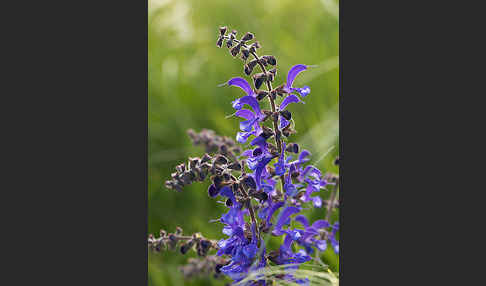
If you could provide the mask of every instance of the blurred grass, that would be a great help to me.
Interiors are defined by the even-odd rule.
[[[315,64],[319,66],[299,75],[295,82],[295,86],[310,85],[312,92],[305,100],[306,105],[294,104],[291,108],[298,133],[290,138],[312,152],[312,160],[320,170],[338,172],[332,161],[338,153],[338,111],[339,77],[337,0],[323,0],[294,1],[286,0],[208,1],[174,0],[149,0],[148,48],[149,141],[148,231],[157,235],[161,227],[172,232],[176,226],[181,226],[185,233],[201,232],[207,237],[217,239],[223,237],[220,224],[207,222],[220,216],[226,208],[207,197],[208,182],[194,184],[181,193],[165,190],[164,183],[177,164],[192,156],[201,156],[204,150],[192,146],[186,134],[188,128],[199,130],[209,128],[220,134],[234,137],[238,127],[238,119],[224,117],[234,112],[230,102],[243,94],[238,88],[216,87],[234,76],[244,76],[241,60],[232,58],[226,49],[219,49],[215,46],[219,26],[226,25],[242,34],[250,30],[262,45],[259,54],[273,54],[278,60],[277,84],[283,82],[290,67],[295,64]],[[208,279],[184,281],[177,268],[190,257],[173,253],[153,254],[149,253],[149,285],[224,285],[223,281]],[[322,257],[333,271],[338,271],[338,257],[328,250]],[[312,221],[323,217],[324,210],[319,209],[310,213]],[[321,197],[326,198],[327,194],[321,191]]]

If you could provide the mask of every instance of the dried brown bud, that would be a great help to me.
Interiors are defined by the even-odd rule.
[[[259,89],[256,93],[257,95],[256,99],[260,101],[261,100],[265,98],[268,94],[268,91],[260,90]]]
[[[200,160],[201,159],[197,157],[193,158],[190,157],[189,159],[189,163],[188,165],[190,169],[192,169],[199,165]]]
[[[211,160],[211,156],[210,155],[206,153],[206,155],[205,153],[201,159],[200,163],[203,164],[201,163],[209,162]]]
[[[257,49],[261,47],[258,41],[255,41],[250,47],[250,52],[254,53],[254,51],[255,53]]]
[[[185,164],[183,163],[180,164],[176,166],[176,171],[179,173],[183,173],[185,170]]]
[[[299,145],[295,143],[292,143],[288,144],[285,150],[285,151],[295,153],[299,153]]]
[[[266,126],[262,126],[263,131],[261,135],[263,137],[266,139],[267,139],[274,135],[274,131],[270,128]]]
[[[281,116],[288,120],[291,120],[292,116],[291,118],[291,112],[287,110],[283,110],[279,112]]]
[[[236,162],[231,163],[228,167],[230,169],[238,171],[241,170],[241,166],[240,163]]]
[[[190,240],[186,243],[182,245],[181,244],[180,251],[182,254],[186,254],[193,246],[195,244],[195,240],[192,239]]]
[[[276,65],[276,58],[272,55],[265,55],[262,57],[268,64],[272,65]]]
[[[234,57],[235,57],[239,54],[241,46],[241,42],[239,43],[230,50],[231,55]]]
[[[216,42],[217,47],[221,48],[224,41],[224,38],[220,36],[219,38],[218,36],[217,44]]]
[[[250,53],[249,53],[248,49],[243,48],[241,51],[241,58],[244,62],[245,61],[248,59]]]
[[[214,164],[220,165],[222,164],[226,164],[228,163],[228,159],[224,156],[222,155],[218,155],[214,161]]]
[[[248,32],[242,37],[241,41],[249,41],[253,39],[254,37],[254,35],[252,33]]]
[[[339,158],[340,160],[339,156],[337,157],[336,158],[334,162],[334,165],[339,165]]]
[[[254,84],[256,89],[259,89],[265,80],[267,80],[267,75],[264,73],[258,73],[254,75],[253,76]]]
[[[223,26],[219,28],[220,32],[221,37],[222,36],[225,35],[226,31],[227,31],[227,27],[225,26]]]

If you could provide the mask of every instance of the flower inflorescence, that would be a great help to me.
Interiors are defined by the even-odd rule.
[[[295,124],[289,107],[293,103],[304,103],[303,99],[310,94],[310,87],[294,87],[294,81],[298,74],[306,70],[311,66],[299,64],[290,68],[285,82],[274,88],[272,84],[277,77],[277,59],[272,55],[259,56],[256,51],[262,47],[251,32],[245,33],[239,40],[235,29],[229,33],[227,27],[220,27],[217,43],[218,47],[226,46],[233,57],[239,56],[243,61],[243,72],[252,78],[253,88],[243,77],[233,77],[221,86],[237,86],[247,94],[232,101],[234,116],[244,119],[239,124],[240,131],[236,133],[236,141],[245,148],[240,148],[233,139],[217,135],[214,131],[205,129],[198,133],[193,130],[187,131],[194,145],[203,145],[207,153],[201,158],[189,158],[188,163],[178,165],[170,180],[166,182],[166,188],[181,191],[187,185],[210,178],[211,183],[208,189],[208,197],[223,197],[228,211],[218,220],[225,225],[222,232],[228,237],[210,245],[217,250],[217,256],[227,257],[227,263],[218,267],[218,272],[226,275],[236,282],[243,280],[250,272],[272,264],[297,266],[312,259],[311,254],[325,251],[329,243],[335,252],[339,253],[338,231],[339,223],[330,223],[332,211],[338,207],[337,193],[339,184],[339,176],[331,173],[322,174],[318,167],[308,164],[311,153],[290,140],[290,136],[295,133]],[[325,218],[310,223],[301,212],[305,209],[323,207],[327,210]],[[168,236],[161,236],[160,240],[149,239],[149,245],[156,248],[161,244],[174,243]],[[282,237],[282,243],[278,249],[267,249],[268,238],[273,237]],[[330,192],[329,199],[323,202],[318,193],[321,189]],[[268,99],[270,109],[264,109],[264,99]],[[296,281],[289,272],[288,281]],[[265,280],[254,282],[265,286]],[[197,244],[196,238],[192,238],[192,243]],[[305,279],[296,282],[306,284]],[[187,249],[193,244],[185,243]],[[292,222],[302,225],[297,228]],[[334,164],[340,164],[337,157]],[[254,70],[259,65],[260,72]]]

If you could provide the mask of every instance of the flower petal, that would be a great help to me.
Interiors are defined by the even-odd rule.
[[[307,219],[304,215],[299,215],[294,218],[295,221],[300,222],[306,229],[309,225],[309,223]]]
[[[288,104],[293,103],[304,102],[302,101],[301,101],[299,97],[293,94],[290,94],[282,101],[279,107],[280,112],[281,111],[285,109]]]
[[[298,64],[299,65],[294,65],[289,71],[288,73],[286,86],[289,90],[292,87],[293,83],[294,80],[299,73],[307,69],[307,67],[306,65]]]
[[[274,158],[271,156],[264,156],[262,160],[261,159],[257,165],[255,172],[255,179],[258,189],[260,189],[261,181],[261,175],[265,166]]]
[[[290,121],[286,120],[284,117],[280,116],[279,115],[280,120],[279,129],[283,129],[289,125],[290,123]]]
[[[235,114],[236,116],[249,120],[251,120],[255,118],[255,116],[253,112],[247,109],[239,109]]]
[[[268,215],[266,219],[268,225],[275,211],[284,205],[284,202],[280,201],[272,205],[268,211]]]
[[[239,104],[240,108],[235,108],[237,109],[241,109],[242,106],[246,104],[250,106],[253,109],[257,116],[261,116],[261,112],[258,101],[253,97],[251,96],[245,96],[241,98],[239,98]]]
[[[277,235],[281,235],[282,233],[281,227],[282,229],[282,227],[292,214],[294,214],[300,212],[300,210],[298,207],[290,206],[288,207],[286,207],[282,212],[273,232]]]
[[[310,87],[306,86],[305,86],[301,88],[293,88],[293,90],[297,91],[302,97],[306,97],[310,92]]]
[[[253,119],[247,120],[240,122],[240,130],[248,132],[252,130],[253,129],[253,125],[258,119],[259,118],[255,118]]]
[[[236,77],[231,79],[226,83],[230,86],[235,85],[233,86],[237,86],[244,90],[249,96],[253,95],[254,93],[249,83],[243,78],[239,77]]]
[[[325,220],[317,220],[312,224],[312,228],[316,229],[320,229],[329,227],[331,225]]]

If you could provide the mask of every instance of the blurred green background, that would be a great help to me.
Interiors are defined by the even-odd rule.
[[[149,0],[148,47],[149,144],[148,231],[157,235],[162,227],[172,233],[177,225],[183,227],[185,233],[202,232],[207,238],[218,239],[223,237],[221,224],[208,222],[219,217],[227,208],[207,196],[208,182],[194,184],[179,193],[167,190],[164,185],[177,163],[186,162],[189,156],[203,156],[203,148],[192,146],[186,132],[189,127],[199,131],[203,128],[214,129],[218,134],[235,137],[240,119],[224,117],[234,112],[230,102],[244,93],[237,87],[216,87],[234,76],[244,76],[242,60],[232,58],[227,49],[216,47],[218,27],[224,25],[239,32],[238,39],[248,30],[253,33],[262,46],[258,54],[273,54],[278,60],[276,85],[284,82],[289,68],[296,64],[319,65],[300,74],[295,81],[295,86],[310,85],[311,93],[305,100],[306,104],[295,104],[290,106],[298,133],[290,137],[290,141],[297,142],[312,153],[312,163],[325,172],[339,172],[332,162],[338,153],[339,40],[338,21],[338,2],[334,0],[252,0],[240,1],[218,0],[205,1],[187,0]],[[192,254],[184,256],[178,253],[149,253],[149,285],[223,285],[228,281],[206,278],[185,281],[178,269]],[[321,258],[334,270],[338,272],[338,257],[331,251],[326,251]],[[325,209],[318,209],[310,212],[311,221],[323,217]],[[320,195],[324,200],[329,194],[321,190]]]

